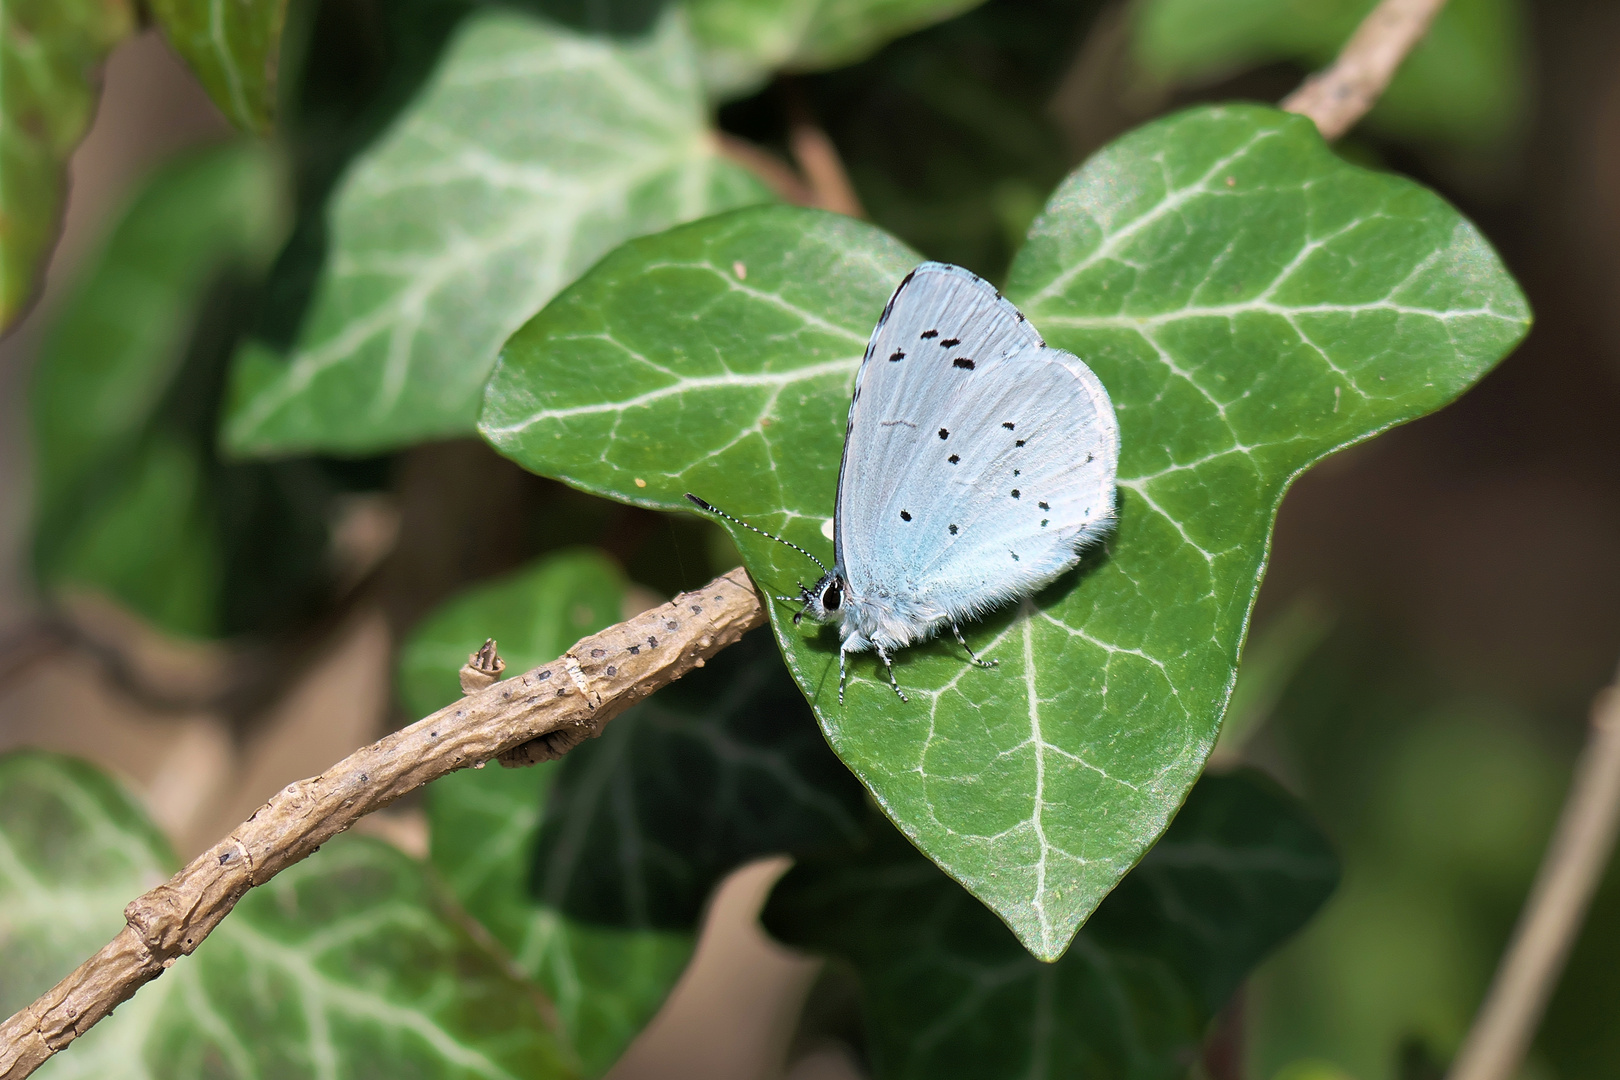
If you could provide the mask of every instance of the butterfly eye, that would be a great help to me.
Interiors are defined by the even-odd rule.
[[[823,594],[822,603],[825,610],[832,611],[838,610],[841,604],[841,590],[836,584],[827,588]]]

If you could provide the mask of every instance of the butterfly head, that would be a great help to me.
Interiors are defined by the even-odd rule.
[[[817,622],[840,621],[843,616],[848,587],[837,569],[828,572],[812,587],[800,586],[803,608],[793,616],[793,622],[797,625],[803,618],[808,617]]]

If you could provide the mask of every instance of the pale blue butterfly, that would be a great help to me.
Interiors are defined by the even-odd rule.
[[[1077,356],[1048,346],[1020,312],[985,280],[957,266],[929,261],[905,276],[881,314],[856,377],[835,504],[833,569],[792,543],[825,572],[813,588],[800,586],[802,608],[794,617],[841,623],[839,702],[843,702],[847,654],[875,649],[900,700],[907,700],[894,675],[891,653],[950,629],[974,663],[990,667],[969,649],[958,625],[1039,590],[1078,563],[1084,548],[1104,535],[1113,519],[1120,433],[1109,395],[1094,373]],[[687,496],[701,508],[737,521],[697,497]]]

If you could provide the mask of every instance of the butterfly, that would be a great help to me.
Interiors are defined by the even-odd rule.
[[[793,618],[840,624],[839,700],[843,701],[848,654],[875,650],[899,699],[908,700],[894,674],[893,653],[950,629],[973,663],[993,667],[969,648],[959,625],[1036,592],[1076,564],[1086,546],[1102,538],[1113,522],[1120,432],[1109,395],[1097,376],[1075,355],[1048,346],[1019,310],[985,280],[958,266],[928,261],[906,275],[881,313],[855,379],[836,497],[833,531],[834,565],[829,569],[807,550],[730,516],[688,493],[696,505],[794,548],[821,566],[824,576],[797,596],[775,598],[803,604]]]

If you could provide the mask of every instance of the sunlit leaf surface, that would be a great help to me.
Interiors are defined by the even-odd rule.
[[[837,703],[836,634],[791,626],[781,605],[772,612],[779,639],[833,746],[914,842],[1000,914],[1038,957],[1059,957],[1081,922],[1157,837],[1197,777],[1218,730],[1281,496],[1295,475],[1325,454],[1444,405],[1476,380],[1523,336],[1530,317],[1522,296],[1478,231],[1440,199],[1406,179],[1356,168],[1331,155],[1308,121],[1261,107],[1196,109],[1141,128],[1101,152],[1059,188],[1014,263],[1006,291],[1050,341],[1085,358],[1111,392],[1122,427],[1120,524],[1109,541],[1041,595],[974,625],[969,643],[1001,665],[989,672],[968,667],[954,642],[907,650],[897,668],[912,703],[899,703],[869,656],[855,664],[846,706]],[[824,555],[851,379],[881,306],[915,256],[873,229],[813,212],[778,208],[739,212],[623,246],[512,338],[493,377],[482,424],[487,439],[524,466],[615,498],[674,509],[690,490]],[[817,572],[794,552],[734,529],[752,573],[771,593]]]
[[[444,913],[419,864],[376,840],[343,837],[249,893],[204,943],[36,1073],[42,1078],[252,1078],[273,1075],[360,1075],[498,1079],[569,1076],[536,1001]],[[0,1004],[8,1013],[30,1002],[118,931],[125,903],[169,875],[175,862],[141,810],[99,772],[78,762],[38,752],[0,757]]]
[[[255,341],[238,356],[225,441],[239,453],[265,454],[312,449],[365,453],[474,430],[480,392],[501,342],[561,288],[621,240],[768,196],[753,176],[720,158],[710,132],[692,47],[682,21],[671,14],[650,37],[628,41],[580,34],[515,12],[486,10],[465,19],[432,78],[386,136],[357,159],[331,202],[329,257],[295,345],[286,357]]]
[[[858,971],[874,1074],[879,1080],[1069,1076],[1144,1079],[1185,1075],[1212,1018],[1255,963],[1307,920],[1330,894],[1338,878],[1337,859],[1297,803],[1256,773],[1205,777],[1163,838],[1100,907],[1061,960],[1047,965],[1030,956],[1007,928],[880,819],[865,852],[802,860],[776,887],[761,918],[769,931],[790,944],[843,957]]]

